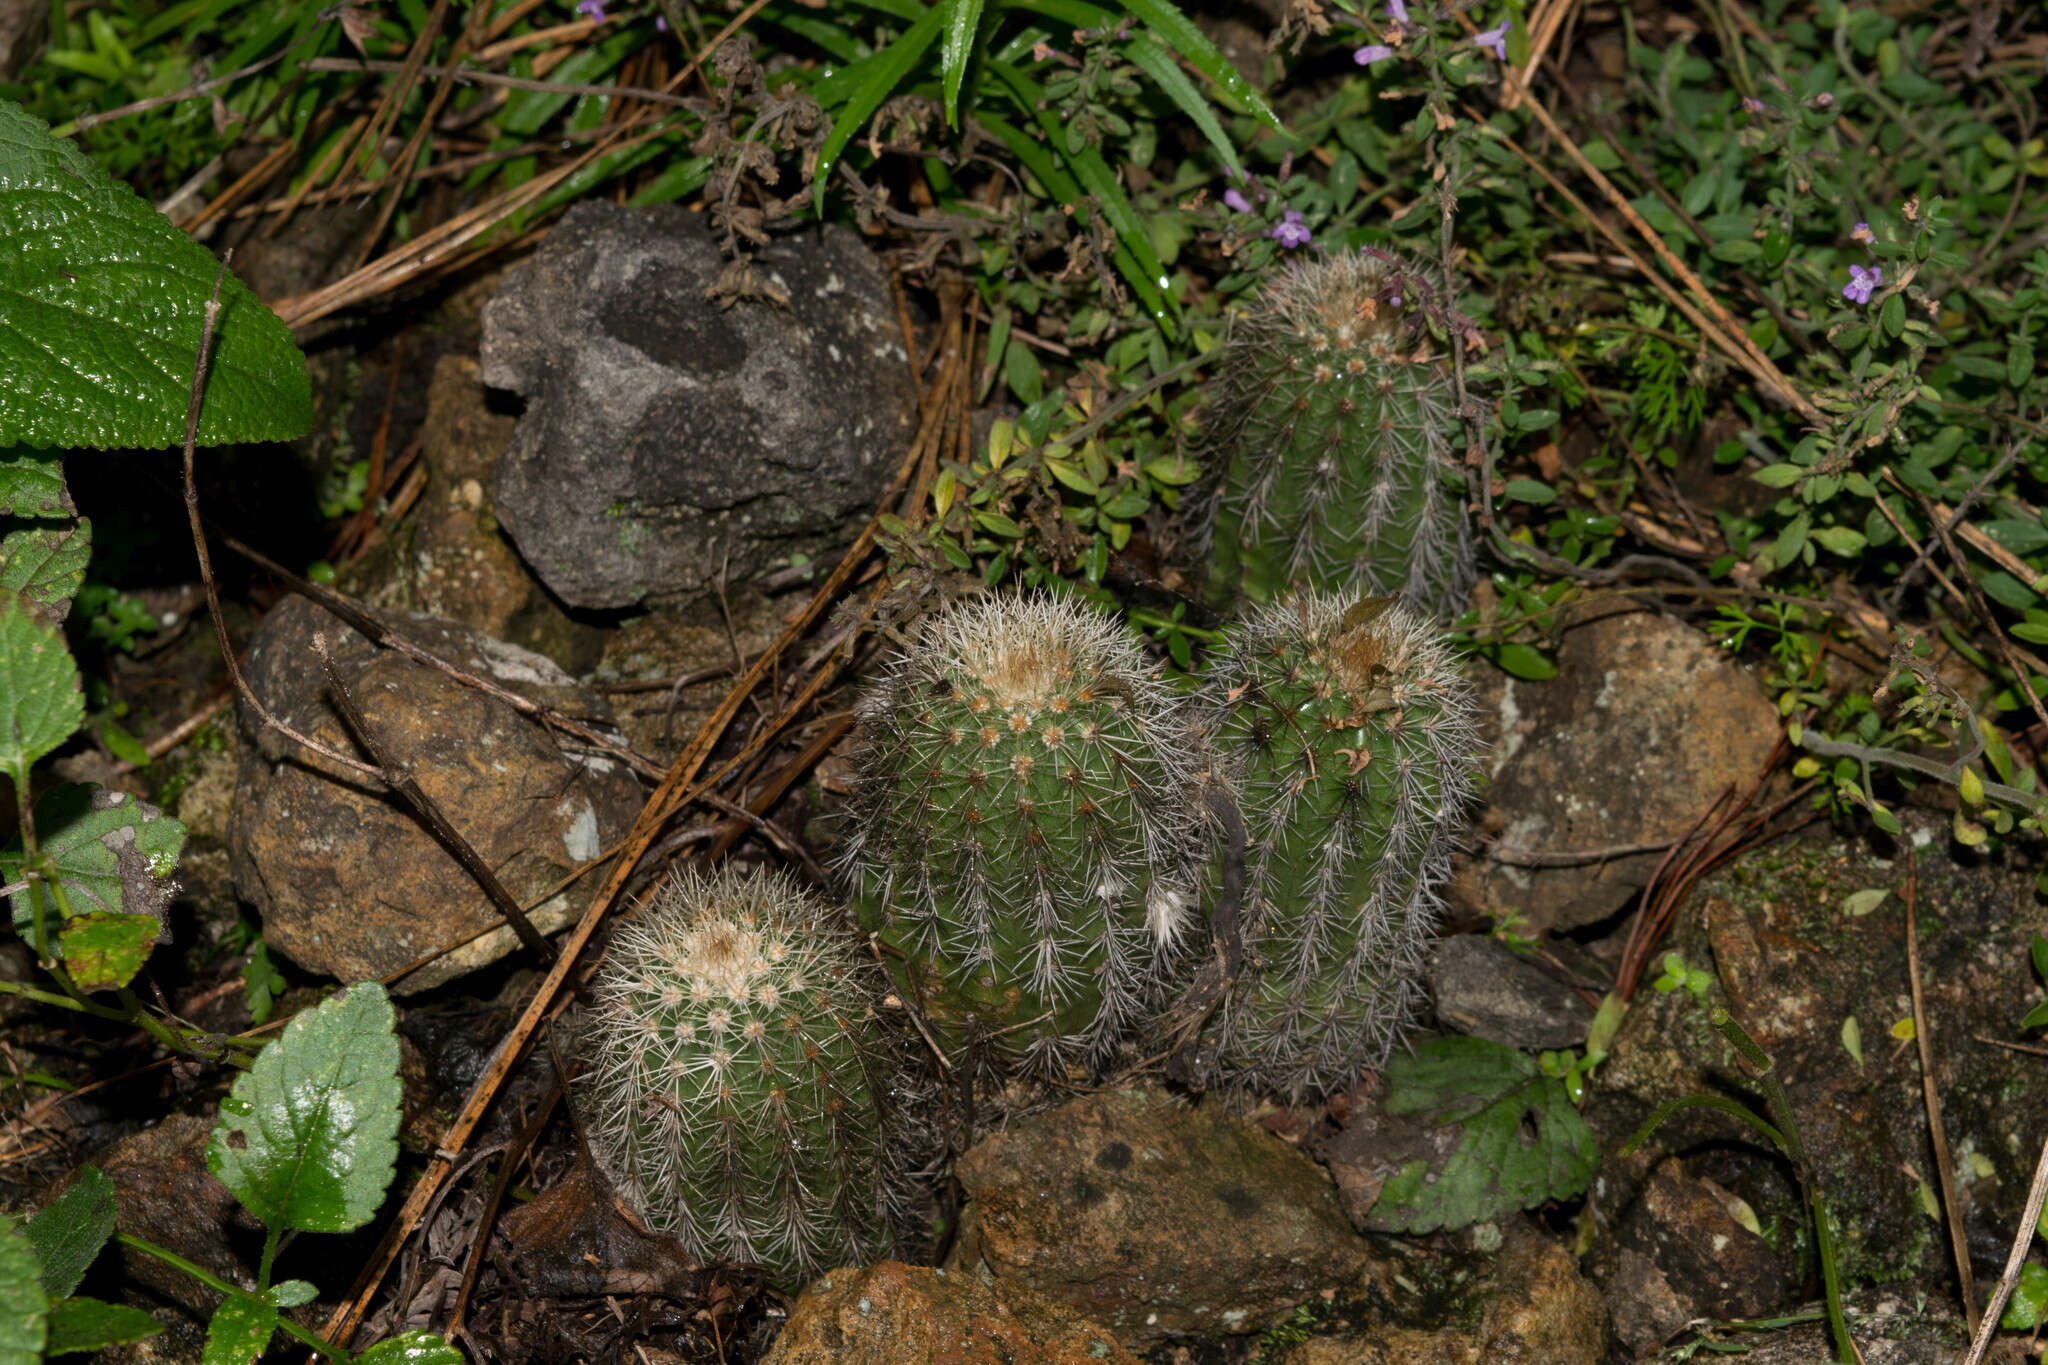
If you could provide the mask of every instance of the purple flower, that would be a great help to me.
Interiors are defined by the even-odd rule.
[[[1813,106],[1818,109],[1828,109],[1834,104],[1834,98],[1830,91],[1822,91],[1814,96],[1812,102]]]
[[[1761,100],[1754,97],[1746,96],[1741,100],[1741,108],[1746,112],[1753,115],[1766,112],[1767,107]]]
[[[1248,213],[1252,211],[1252,206],[1238,189],[1233,187],[1225,190],[1222,196],[1222,202],[1236,213]]]
[[[1312,237],[1312,233],[1303,220],[1303,212],[1290,209],[1284,211],[1282,222],[1269,229],[1264,235],[1278,240],[1283,247],[1291,249],[1307,245]]]
[[[1852,278],[1842,291],[1845,297],[1860,305],[1868,305],[1873,289],[1883,283],[1881,267],[1865,267],[1852,264],[1850,271]]]
[[[604,7],[604,0],[579,0],[575,7],[577,12],[584,15],[594,23],[603,23],[607,18]]]
[[[1858,221],[1850,233],[1852,240],[1866,245],[1874,242],[1874,234],[1867,221]]]
[[[1506,38],[1512,20],[1505,19],[1494,28],[1475,35],[1473,41],[1482,47],[1490,49],[1498,60],[1506,61]]]
[[[1386,8],[1390,17],[1398,27],[1405,28],[1410,22],[1409,14],[1403,0],[1388,0]]]
[[[666,18],[661,16],[657,16],[655,25],[658,32],[667,33],[669,28]]]
[[[1391,47],[1381,44],[1368,44],[1357,49],[1354,54],[1354,61],[1361,66],[1369,65],[1392,58],[1395,54]]]

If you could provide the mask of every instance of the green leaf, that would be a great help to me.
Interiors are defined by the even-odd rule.
[[[39,618],[19,596],[7,594],[0,609],[0,767],[22,781],[30,765],[65,741],[83,722],[83,702],[78,675],[58,627]]]
[[[2019,1027],[2024,1031],[2048,1025],[2048,1000],[2043,1000],[2031,1009],[2021,1022]]]
[[[95,1351],[140,1341],[165,1331],[164,1325],[140,1309],[87,1297],[72,1297],[52,1304],[49,1315],[45,1351],[48,1356]]]
[[[1833,526],[1814,529],[1810,538],[1835,554],[1846,556],[1859,554],[1866,544],[1866,538],[1859,532],[1847,527]]]
[[[88,785],[72,784],[52,788],[36,802],[34,819],[39,837],[38,860],[41,871],[60,880],[70,916],[104,915],[147,918],[153,926],[167,913],[173,876],[186,831],[182,823],[128,794]],[[15,925],[25,934],[30,932],[31,895],[50,912],[56,908],[46,887],[38,885],[13,897]]]
[[[2021,555],[2030,554],[2048,545],[2048,527],[2044,527],[2038,519],[2011,519],[1992,519],[1983,523],[1982,529],[2003,547]]]
[[[1769,487],[1780,488],[1789,486],[1805,474],[1806,470],[1800,466],[1787,463],[1775,463],[1758,470],[1751,476],[1757,481]]]
[[[1559,1079],[1543,1075],[1536,1062],[1516,1050],[1480,1038],[1430,1038],[1387,1065],[1384,1107],[1391,1114],[1421,1114],[1440,1127],[1455,1124],[1460,1131],[1433,1158],[1410,1162],[1386,1181],[1370,1214],[1373,1226],[1386,1230],[1415,1233],[1458,1228],[1582,1192],[1592,1180],[1598,1146]]]
[[[2031,1331],[2048,1317],[2048,1268],[2034,1262],[2028,1262],[2023,1265],[2016,1285],[2000,1322],[2000,1328],[2010,1331]]]
[[[0,1365],[40,1365],[46,1340],[48,1303],[40,1282],[40,1268],[30,1240],[11,1215],[0,1213]]]
[[[317,1297],[317,1288],[306,1280],[294,1279],[280,1282],[272,1286],[265,1296],[269,1302],[281,1308],[296,1307],[312,1301]]]
[[[858,64],[858,75],[845,108],[834,123],[818,153],[814,178],[814,210],[822,215],[827,187],[842,151],[878,107],[919,62],[937,36],[947,14],[946,6],[933,6],[886,48]],[[848,68],[844,74],[851,76],[855,68]]]
[[[1894,293],[1885,299],[1880,312],[1880,321],[1883,328],[1888,335],[1895,337],[1902,332],[1905,320],[1905,296],[1901,293]]]
[[[242,970],[245,1001],[250,1011],[252,1023],[260,1025],[268,1021],[278,997],[284,993],[287,984],[268,953],[268,945],[259,938]]]
[[[985,0],[944,0],[944,38],[941,51],[941,67],[947,122],[950,127],[958,128],[958,102],[960,89],[972,52],[973,40],[978,30]]]
[[[2034,374],[2034,349],[2030,342],[2023,338],[2013,345],[2007,356],[2006,379],[2013,388],[2021,388]]]
[[[208,1167],[267,1228],[343,1233],[360,1226],[375,1213],[394,1174],[400,1112],[399,1055],[392,1008],[380,984],[365,981],[294,1017],[279,1040],[266,1047],[224,1100],[207,1148]]]
[[[71,602],[84,579],[91,548],[90,521],[82,519],[67,524],[26,527],[9,532],[0,542],[0,588],[19,593],[60,623],[68,615]]]
[[[1861,1043],[1860,1026],[1853,1014],[1844,1019],[1840,1034],[1842,1045],[1860,1069],[1863,1062]]]
[[[251,1365],[260,1357],[277,1328],[279,1313],[275,1306],[258,1299],[234,1295],[222,1302],[209,1323],[201,1365]]]
[[[1852,917],[1860,917],[1868,915],[1878,907],[1889,893],[1886,888],[1867,888],[1850,893],[1842,899],[1840,906],[1842,913]]]
[[[1233,170],[1242,170],[1237,152],[1211,106],[1169,54],[1147,38],[1139,36],[1131,39],[1124,50],[1130,58],[1188,118],[1210,143],[1225,166]]]
[[[1186,60],[1228,96],[1274,131],[1285,133],[1285,126],[1258,92],[1195,23],[1169,0],[1124,0],[1124,8],[1149,26],[1167,46]]]
[[[354,1358],[358,1365],[464,1365],[464,1359],[460,1351],[432,1332],[415,1331],[374,1345]]]
[[[153,916],[116,913],[81,914],[65,921],[59,939],[61,954],[76,985],[87,992],[125,986],[138,973],[154,946],[160,931],[160,921]]]
[[[1500,646],[1494,656],[1494,662],[1513,677],[1536,681],[1548,680],[1557,676],[1557,668],[1554,662],[1532,646],[1519,643],[1510,643]]]
[[[73,1184],[30,1219],[26,1230],[42,1267],[41,1283],[48,1297],[57,1301],[71,1295],[115,1228],[114,1188],[103,1172],[89,1165],[81,1167]]]
[[[11,208],[0,224],[0,370],[8,375],[0,394],[0,447],[164,447],[181,442],[203,315],[219,269],[214,257],[161,214],[15,103],[0,98],[0,182]],[[230,272],[221,282],[221,313],[198,432],[200,444],[293,439],[310,430],[313,420],[308,372],[288,329]]]
[[[1507,482],[1504,491],[1506,497],[1511,500],[1536,504],[1546,504],[1554,501],[1557,496],[1555,489],[1545,482],[1531,479],[1515,479]]]
[[[76,516],[76,508],[64,479],[62,452],[22,449],[0,452],[0,515],[28,518],[55,518]]]
[[[1763,245],[1754,240],[1737,239],[1718,242],[1710,248],[1710,255],[1717,260],[1734,264],[1741,264],[1760,259],[1764,253]]]

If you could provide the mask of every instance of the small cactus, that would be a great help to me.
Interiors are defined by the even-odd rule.
[[[673,1235],[699,1260],[763,1264],[794,1283],[832,1265],[866,1261],[889,1247],[897,1188],[888,1151],[905,1129],[899,1098],[898,1048],[873,1011],[884,982],[830,908],[779,875],[722,871],[710,875],[678,874],[617,932],[595,986],[596,1002],[582,1036],[586,1065],[574,1093],[594,1160],[652,1230]]]
[[[1451,383],[1442,350],[1425,327],[1432,290],[1416,272],[1389,254],[1368,249],[1301,260],[1278,277],[1235,328],[1208,439],[1216,472],[1199,538],[1208,547],[1208,591],[1220,606],[1240,591],[1256,603],[1271,603],[1292,588],[1399,597],[1411,609],[1439,620],[1460,610],[1475,573],[1474,554],[1451,463]]]
[[[886,943],[896,980],[949,1052],[970,1044],[994,1070],[1049,1074],[1106,1055],[1121,1028],[1148,1005],[1185,921],[1192,892],[1190,755],[1174,704],[1118,622],[1069,598],[1005,596],[958,603],[930,619],[862,703],[853,832],[841,859],[862,924]]]
[[[1461,807],[1473,791],[1478,739],[1470,692],[1435,633],[1415,615],[1380,598],[1346,608],[1344,598],[1321,593],[1262,608],[1238,630],[1204,687],[1204,728],[1247,828],[1243,970],[1209,1022],[1199,1055],[1207,1079],[1218,1087],[1281,1094],[1292,1100],[1325,1093],[1384,1060],[1416,1003],[1423,950],[1431,937]]]

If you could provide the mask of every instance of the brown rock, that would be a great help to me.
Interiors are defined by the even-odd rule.
[[[1354,1277],[1369,1258],[1366,1245],[1347,1225],[1327,1176],[1308,1157],[1214,1105],[1192,1109],[1160,1092],[1104,1091],[1018,1122],[961,1156],[956,1171],[973,1204],[976,1226],[955,1251],[955,1266],[984,1261],[1004,1286],[1022,1283],[1106,1326],[1133,1349],[1173,1335],[1255,1332],[1313,1293]]]
[[[921,1268],[887,1260],[867,1269],[843,1268],[831,1271],[803,1291],[764,1365],[1098,1365],[1137,1365],[1137,1358],[1122,1348],[1110,1334],[1019,1285],[998,1283],[988,1272]]]
[[[273,609],[252,637],[246,669],[251,687],[284,722],[348,753],[356,747],[329,705],[312,638],[321,632],[373,730],[523,905],[624,834],[641,803],[638,786],[622,764],[602,754],[577,751],[505,702],[394,652],[381,650],[306,599],[293,597]],[[303,966],[350,981],[384,977],[431,953],[490,931],[396,983],[397,992],[421,991],[504,956],[517,942],[468,873],[404,807],[350,775],[338,781],[324,759],[302,755],[244,708],[241,718],[244,745],[229,843],[237,889],[261,911],[266,940]],[[605,703],[545,659],[444,620],[386,615],[408,638],[441,658],[574,716],[609,718]],[[563,927],[573,914],[571,897],[560,893],[529,915],[543,934]]]
[[[115,1190],[118,1230],[166,1248],[233,1284],[254,1286],[253,1267],[243,1262],[231,1248],[230,1228],[248,1224],[232,1194],[208,1171],[205,1150],[213,1121],[195,1115],[174,1114],[153,1128],[126,1138],[98,1155],[93,1162],[109,1179]],[[223,1295],[154,1257],[123,1247],[121,1254],[128,1278],[166,1299],[204,1317],[222,1301]]]
[[[45,34],[50,11],[48,5],[37,0],[0,0],[0,79],[9,78],[34,58]]]
[[[756,591],[734,587],[723,606],[714,598],[687,609],[663,609],[641,614],[607,635],[602,657],[591,677],[598,684],[641,684],[706,674],[698,681],[674,687],[619,693],[615,699],[621,725],[637,752],[668,757],[688,742],[729,691],[736,675],[735,647],[750,662],[776,639],[785,625],[772,602]],[[730,608],[730,630],[724,612]]]
[[[1797,1286],[1794,1268],[1760,1235],[1736,1216],[1747,1207],[1713,1181],[1689,1174],[1677,1160],[1667,1160],[1659,1164],[1618,1230],[1618,1273],[1608,1286],[1607,1301],[1622,1340],[1639,1353],[1654,1349],[1690,1320],[1764,1317]]]
[[[1726,786],[1751,782],[1775,743],[1779,722],[1754,678],[1715,649],[1701,633],[1659,614],[1608,615],[1566,632],[1558,656],[1558,676],[1545,682],[1524,682],[1488,669],[1477,678],[1483,714],[1493,715],[1487,832],[1506,848],[1554,854],[1679,838]],[[1492,914],[1519,913],[1533,930],[1582,927],[1610,916],[1645,884],[1660,855],[1652,853],[1575,867],[1525,869],[1481,855],[1461,862],[1457,894]]]

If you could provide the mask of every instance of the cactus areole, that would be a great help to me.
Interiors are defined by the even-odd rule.
[[[675,1236],[693,1256],[707,1262],[760,1263],[792,1283],[833,1265],[865,1261],[888,1249],[896,1183],[885,1156],[898,1125],[896,1045],[873,1011],[884,982],[830,908],[777,875],[723,871],[671,879],[615,936],[595,986],[596,1004],[581,1031],[585,1065],[573,1092],[595,1162],[652,1229]]]
[[[1272,602],[1292,588],[1394,596],[1422,615],[1443,618],[1459,610],[1475,574],[1473,549],[1450,458],[1451,386],[1443,348],[1428,331],[1430,287],[1419,275],[1386,252],[1336,253],[1292,263],[1236,325],[1208,440],[1220,475],[1211,490],[1202,536],[1208,546],[1208,592],[1221,605],[1240,592],[1258,604]]]
[[[1460,808],[1472,792],[1478,742],[1470,692],[1432,628],[1385,598],[1356,603],[1328,594],[1297,598],[1261,609],[1235,634],[1230,652],[1212,671],[1204,696],[1206,728],[1247,827],[1245,969],[1212,1020],[1200,1051],[1212,1084],[1299,1099],[1340,1087],[1385,1058],[1417,1003],[1424,950],[1433,933]]]
[[[948,1053],[972,1046],[982,1062],[1048,1073],[1103,1055],[1121,1027],[1141,1012],[1189,912],[1189,756],[1171,702],[1118,622],[1069,599],[992,596],[959,604],[931,619],[863,702],[854,831],[843,861],[862,926],[879,936],[898,983]]]

